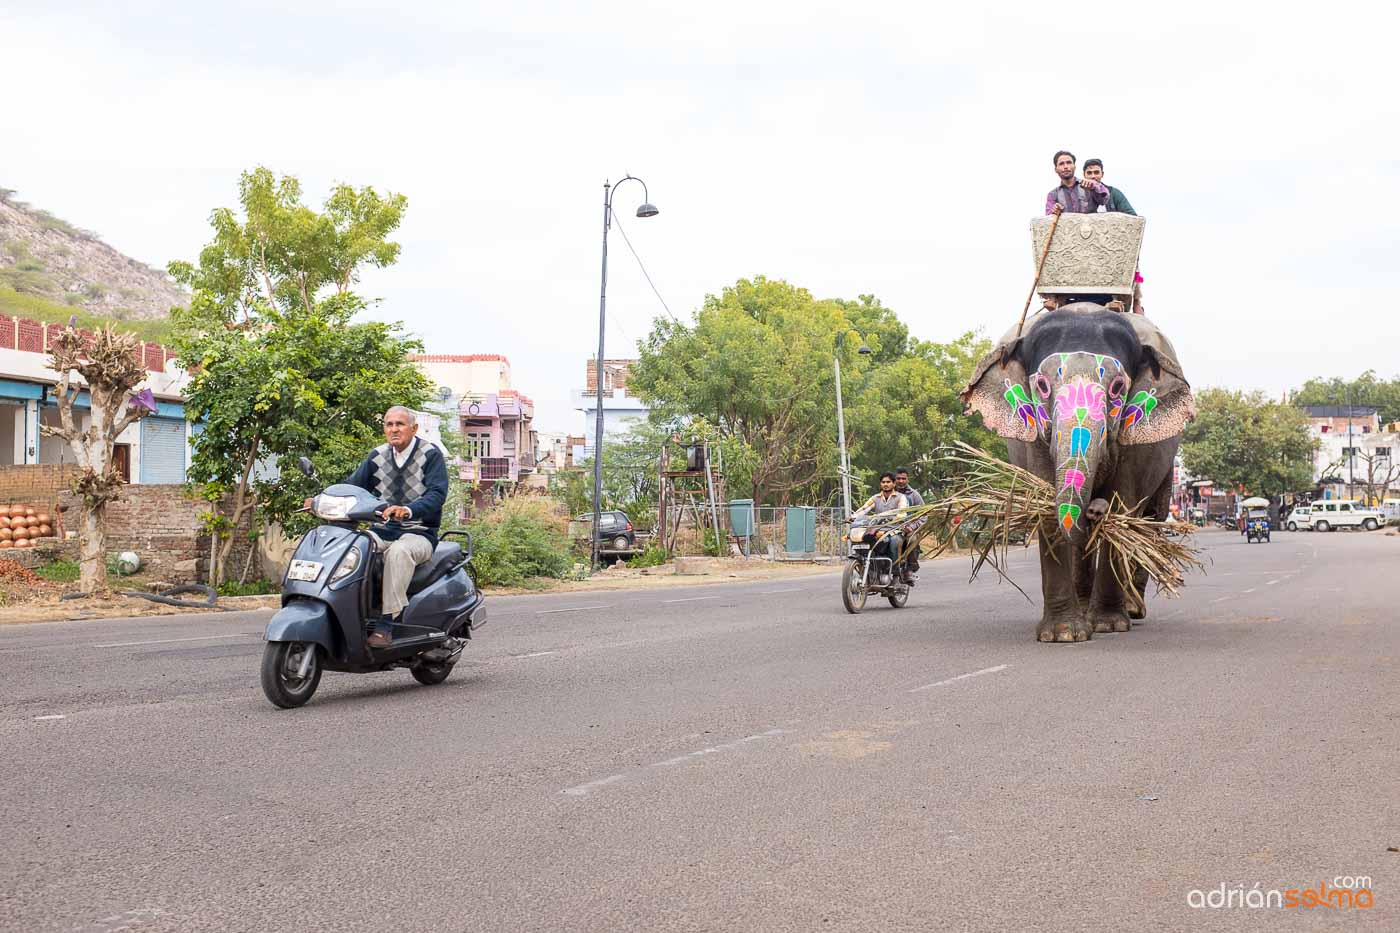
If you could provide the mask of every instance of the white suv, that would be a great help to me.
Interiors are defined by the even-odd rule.
[[[1325,532],[1340,527],[1363,528],[1368,531],[1376,530],[1384,523],[1383,514],[1378,510],[1367,508],[1349,500],[1321,500],[1312,502],[1310,509],[1311,528],[1316,531]]]

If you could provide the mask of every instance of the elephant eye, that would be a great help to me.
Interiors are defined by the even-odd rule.
[[[1126,392],[1128,388],[1128,380],[1124,375],[1119,374],[1110,382],[1109,391],[1110,396],[1116,398],[1121,398]]]
[[[1040,399],[1047,399],[1050,394],[1050,384],[1048,379],[1044,374],[1036,373],[1031,380],[1032,389]]]

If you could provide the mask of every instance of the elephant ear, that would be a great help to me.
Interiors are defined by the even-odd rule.
[[[1119,443],[1125,445],[1141,445],[1161,442],[1180,435],[1186,425],[1196,414],[1193,395],[1170,341],[1151,323],[1140,315],[1128,315],[1143,348],[1143,361],[1135,376],[1123,409],[1118,437]]]
[[[1016,357],[1019,341],[1004,341],[980,360],[969,383],[959,396],[966,406],[965,414],[980,413],[987,427],[1003,438],[1031,442],[1038,437],[1036,407],[1028,395],[1026,370]]]

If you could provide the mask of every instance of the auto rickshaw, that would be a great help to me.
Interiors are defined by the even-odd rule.
[[[1259,497],[1244,501],[1241,505],[1242,521],[1245,531],[1247,543],[1256,541],[1265,542],[1270,542],[1270,527],[1268,500]]]

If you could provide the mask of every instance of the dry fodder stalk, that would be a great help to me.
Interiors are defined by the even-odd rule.
[[[1055,493],[1052,485],[1034,474],[966,444],[939,448],[939,460],[956,464],[961,470],[944,496],[937,501],[867,519],[868,524],[901,530],[907,537],[905,553],[920,545],[923,538],[934,540],[927,556],[934,557],[956,546],[959,534],[971,542],[973,579],[988,565],[1025,595],[1007,573],[1010,546],[1027,547],[1041,533],[1058,533]],[[1188,570],[1205,570],[1189,537],[1193,527],[1183,523],[1166,523],[1141,516],[1115,495],[1109,512],[1091,531],[1086,545],[1091,558],[1105,552],[1116,580],[1131,594],[1141,597],[1133,583],[1138,570],[1145,570],[1162,594],[1176,596]]]

